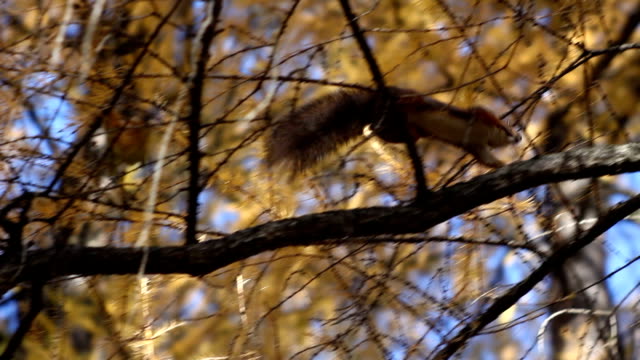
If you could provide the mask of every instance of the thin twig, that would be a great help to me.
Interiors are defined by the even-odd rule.
[[[447,342],[446,346],[439,351],[433,359],[438,360],[448,359],[464,346],[470,338],[476,335],[487,325],[493,321],[501,314],[512,306],[550,273],[561,266],[566,260],[591,243],[599,236],[630,214],[640,208],[640,195],[616,206],[599,219],[597,223],[580,236],[554,251],[549,257],[526,278],[514,286],[510,290],[500,297],[484,312],[475,319],[470,321],[454,338]]]
[[[18,350],[37,315],[39,314],[43,307],[43,284],[40,282],[34,282],[32,286],[31,293],[30,307],[29,310],[21,320],[18,328],[9,341],[4,351],[0,356],[0,360],[4,360],[13,359],[17,350]]]
[[[91,140],[96,132],[101,126],[104,120],[111,112],[120,99],[126,88],[131,84],[136,70],[141,63],[152,43],[159,35],[161,30],[178,7],[181,1],[176,1],[174,5],[169,11],[161,20],[143,46],[140,52],[131,65],[120,84],[115,90],[110,100],[97,116],[95,120],[90,124],[86,132],[69,151],[69,153],[56,172],[44,193],[46,195],[52,192],[56,185],[62,178],[66,171],[71,165],[76,156],[80,153],[81,149],[87,145]],[[116,137],[113,141],[117,141]]]

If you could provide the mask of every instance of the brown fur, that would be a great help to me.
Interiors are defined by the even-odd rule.
[[[281,164],[296,174],[312,166],[342,145],[362,134],[363,128],[368,125],[372,125],[375,134],[384,141],[397,143],[430,136],[462,148],[474,155],[481,163],[495,168],[503,164],[489,152],[490,148],[503,146],[519,141],[519,136],[488,111],[481,108],[462,109],[421,95],[413,90],[398,88],[389,88],[391,96],[390,102],[383,104],[378,93],[359,90],[342,90],[316,99],[284,115],[276,121],[266,139],[266,161],[269,166]]]

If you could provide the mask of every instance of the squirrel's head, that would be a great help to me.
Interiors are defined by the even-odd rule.
[[[506,125],[496,116],[488,110],[482,107],[471,107],[469,110],[474,120],[482,122],[492,128],[492,133],[495,135],[490,137],[490,145],[495,146],[499,146],[518,143],[521,139],[521,135],[512,128]]]

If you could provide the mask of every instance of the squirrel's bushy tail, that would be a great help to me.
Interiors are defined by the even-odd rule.
[[[321,97],[293,110],[278,119],[273,125],[266,139],[266,161],[269,166],[282,165],[291,170],[292,174],[299,173],[314,165],[324,157],[333,152],[340,146],[362,134],[363,128],[373,120],[375,93],[355,90],[342,90]]]

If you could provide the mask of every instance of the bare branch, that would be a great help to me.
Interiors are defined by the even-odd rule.
[[[438,191],[421,207],[405,206],[360,208],[362,209],[332,211],[276,221],[238,231],[226,237],[189,246],[149,247],[149,258],[145,273],[150,274],[181,274],[201,275],[206,274],[243,259],[268,251],[291,246],[307,246],[321,244],[331,239],[339,239],[344,244],[350,243],[350,238],[390,234],[407,234],[423,232],[436,225],[476,207],[536,186],[563,181],[640,171],[640,144],[608,145],[574,149],[566,152],[546,155],[532,160],[517,162],[492,172]],[[8,263],[0,268],[0,291],[4,292],[19,282],[37,279],[44,281],[73,274],[85,276],[96,275],[137,274],[144,250],[137,248],[87,248],[70,247],[60,250],[53,249],[29,251],[22,264]]]
[[[214,38],[217,33],[216,28],[222,8],[222,0],[217,0],[207,5],[211,12],[207,16],[202,26],[201,32],[198,37],[200,42],[194,42],[194,48],[199,48],[199,54],[197,58],[194,56],[196,62],[190,77],[190,112],[187,117],[187,121],[189,128],[189,145],[188,149],[189,157],[189,177],[186,223],[187,228],[185,238],[185,244],[193,244],[197,243],[196,234],[197,231],[198,199],[202,186],[200,179],[200,160],[202,155],[199,147],[199,143],[201,124],[200,124],[202,105],[202,97],[207,63],[210,57],[209,49]]]

